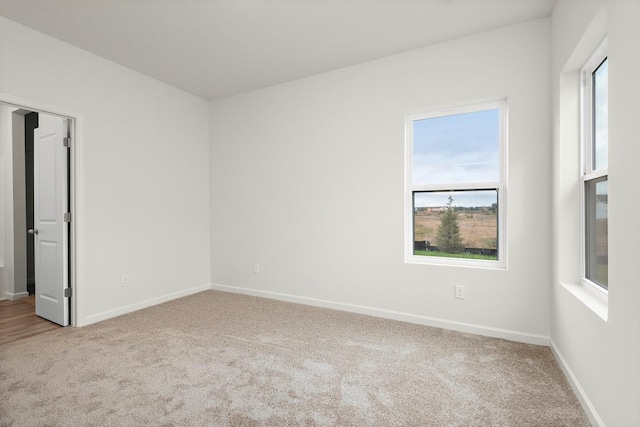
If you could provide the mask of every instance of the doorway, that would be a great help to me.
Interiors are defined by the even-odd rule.
[[[25,194],[26,198],[25,202],[26,212],[26,229],[34,229],[34,213],[33,201],[34,193],[33,170],[33,157],[34,133],[38,126],[38,122],[39,116],[37,112],[30,112],[24,116],[25,126]],[[27,291],[30,296],[35,295],[35,270],[34,247],[33,239],[27,237],[26,248],[26,262],[27,284]]]
[[[11,300],[33,301],[38,316],[63,326],[75,323],[72,307],[74,303],[73,293],[73,227],[71,223],[73,165],[72,161],[73,137],[75,133],[75,120],[67,116],[14,104],[0,103],[0,115],[4,115],[2,134],[1,151],[6,190],[2,196],[2,206],[5,214],[3,240],[4,251],[2,271],[6,296]],[[11,141],[7,141],[7,114],[11,115]]]

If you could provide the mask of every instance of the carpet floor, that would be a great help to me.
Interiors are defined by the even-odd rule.
[[[0,426],[127,426],[131,425],[232,426],[585,426],[591,425],[548,348],[461,333],[361,315],[222,292],[207,291],[82,328],[63,328],[0,346]]]

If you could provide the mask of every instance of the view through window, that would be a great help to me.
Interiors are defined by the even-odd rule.
[[[504,201],[503,169],[504,121],[506,103],[499,102],[452,110],[442,113],[411,115],[408,119],[408,140],[411,158],[409,162],[412,236],[412,256],[417,257],[431,257],[464,260],[501,261],[501,219]]]
[[[583,181],[585,238],[584,239],[585,256],[584,263],[584,277],[590,282],[595,284],[603,289],[608,290],[608,62],[605,52],[599,51],[594,55],[583,70],[585,87],[583,96],[585,136],[583,143],[584,162]]]

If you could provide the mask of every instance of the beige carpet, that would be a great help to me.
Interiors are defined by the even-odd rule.
[[[565,426],[585,426],[590,425],[548,348],[470,335],[377,318],[233,294],[209,291],[83,328],[64,328],[0,346],[0,426],[123,426],[136,425],[231,426]]]

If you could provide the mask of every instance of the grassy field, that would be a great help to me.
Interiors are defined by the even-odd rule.
[[[498,258],[494,256],[483,255],[477,254],[469,254],[465,253],[453,254],[441,252],[433,251],[419,250],[415,250],[413,255],[430,256],[440,257],[463,258],[468,259],[491,260],[495,260]]]
[[[472,211],[462,211],[458,212],[458,224],[465,247],[497,249],[497,217],[496,213],[489,210],[480,208]],[[414,238],[415,241],[429,241],[432,245],[436,245],[436,237],[438,228],[440,224],[440,218],[441,212],[435,211],[430,212],[425,209],[417,212],[414,217],[415,221]]]

